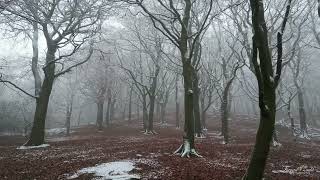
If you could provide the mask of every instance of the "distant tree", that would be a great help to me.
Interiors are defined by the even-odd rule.
[[[121,37],[124,41],[129,42],[129,51],[125,51],[122,48],[122,54],[118,47],[116,51],[118,55],[120,62],[120,66],[126,73],[131,80],[129,83],[134,85],[141,97],[143,106],[143,115],[144,129],[145,133],[154,133],[153,127],[155,106],[156,101],[156,97],[158,86],[158,80],[161,67],[162,57],[163,52],[164,40],[157,32],[152,26],[145,29],[148,31],[144,31],[140,28],[143,26],[146,26],[146,20],[140,17],[134,17],[140,20],[138,22],[134,20],[132,25],[128,25],[129,33],[133,35],[130,39],[126,39],[123,37]],[[132,61],[134,62],[130,69],[123,57],[125,55],[123,52],[130,52],[131,54],[135,54],[140,57],[137,61]],[[148,113],[147,104],[148,99],[149,101],[149,111]]]
[[[200,24],[200,28],[191,33],[189,29],[191,25],[192,12],[196,12],[195,5],[197,5],[190,0],[186,0],[179,2],[173,2],[172,0],[164,1],[159,0],[154,4],[139,0],[123,0],[132,4],[138,5],[149,18],[156,29],[169,39],[171,43],[175,45],[179,49],[181,61],[183,66],[184,87],[185,103],[185,127],[184,129],[185,133],[183,137],[183,143],[175,153],[179,153],[183,157],[193,155],[198,155],[195,150],[194,141],[194,125],[193,88],[193,82],[194,78],[192,60],[195,50],[195,46],[204,31],[207,27],[211,15],[212,15],[211,11],[213,6],[213,0],[203,2],[202,7],[202,17],[198,17],[203,20]]]
[[[89,64],[87,64],[87,69],[83,72],[84,76],[81,87],[81,93],[91,101],[92,101],[97,105],[97,109],[96,124],[98,129],[101,130],[103,129],[103,122],[104,104],[111,90],[111,88],[108,93],[108,84],[111,79],[110,75],[109,77],[110,71],[110,65],[109,61],[110,55],[106,55],[102,52],[97,52],[93,54],[92,58],[92,62]]]

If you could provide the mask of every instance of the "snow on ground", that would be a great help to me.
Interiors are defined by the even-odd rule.
[[[295,169],[294,168],[290,168],[290,166],[284,166],[284,169],[282,170],[272,170],[273,173],[280,173],[294,175],[311,175],[316,172],[318,173],[320,172],[319,168],[305,165],[302,165]]]
[[[131,160],[137,163],[145,164],[152,167],[160,167],[160,164],[154,159],[143,158],[139,158],[137,159],[136,159]]]
[[[41,144],[43,145],[35,146],[21,146],[16,149],[18,149],[22,150],[31,149],[40,148],[44,148],[50,146],[49,144]]]
[[[220,135],[222,134],[220,132],[216,132],[212,131],[213,132],[209,132],[206,134],[210,137],[212,137],[217,139],[221,139],[224,137]]]
[[[50,135],[50,136],[54,135],[58,135],[61,134],[66,133],[66,128],[54,128],[52,129],[46,129],[45,131],[46,135]]]
[[[282,144],[278,142],[273,140],[272,144],[273,144],[274,147],[281,147],[282,145]]]
[[[73,179],[78,177],[82,174],[94,174],[97,178],[94,179],[99,179],[103,180],[105,179],[118,180],[122,180],[139,179],[140,177],[139,175],[133,174],[129,174],[129,172],[133,170],[135,167],[133,162],[127,161],[117,161],[119,162],[102,163],[104,164],[97,165],[93,167],[84,168],[78,171],[73,175],[67,178],[69,179]]]
[[[25,135],[23,133],[19,132],[0,132],[0,136],[14,136]]]
[[[309,139],[313,137],[313,138],[318,137],[320,137],[320,129],[313,127],[312,127],[308,125],[307,128],[308,133],[294,134],[300,138],[305,139]],[[290,122],[287,122],[283,119],[282,119],[278,121],[274,124],[290,129],[291,129],[291,125]],[[300,131],[299,126],[300,128],[300,124],[296,123],[294,125],[296,133]]]

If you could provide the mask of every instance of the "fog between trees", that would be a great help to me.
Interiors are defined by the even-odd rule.
[[[155,124],[170,125],[183,129],[184,133],[175,153],[183,157],[201,157],[194,143],[196,137],[205,137],[213,114],[216,121],[221,121],[221,133],[224,143],[230,143],[229,126],[238,115],[254,116],[259,123],[254,150],[244,179],[262,179],[270,146],[278,141],[276,124],[287,124],[294,138],[314,138],[308,129],[320,127],[319,64],[318,59],[320,48],[318,5],[316,1],[306,0],[273,1],[269,0],[220,1],[206,0],[202,1],[188,0],[175,1],[145,0],[116,0],[104,1],[100,0],[72,1],[62,0],[20,1],[6,0],[0,2],[1,43],[0,78],[0,131],[5,134],[22,134],[28,137],[27,146],[44,145],[46,129],[65,128],[68,136],[74,127],[89,125],[94,125],[99,130],[113,128],[113,124],[138,124],[145,134],[156,135]],[[169,122],[169,116],[174,117],[174,121]]]

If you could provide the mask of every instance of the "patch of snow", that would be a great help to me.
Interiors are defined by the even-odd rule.
[[[301,152],[300,156],[307,159],[311,158],[312,156],[308,154],[302,153]]]
[[[160,165],[156,160],[152,159],[141,158],[139,159],[135,159],[131,160],[134,161],[134,162],[143,164],[153,167],[160,167]]]
[[[136,154],[137,157],[142,157],[142,155],[140,154]]]
[[[276,147],[281,147],[282,145],[282,144],[278,142],[273,140],[273,146]]]
[[[105,180],[106,179],[128,180],[131,179],[139,179],[140,177],[139,175],[133,174],[129,174],[129,172],[133,170],[135,167],[133,162],[127,161],[118,161],[120,162],[115,162],[105,163],[92,167],[84,168],[78,171],[73,175],[67,178],[69,179],[73,179],[79,177],[79,175],[84,174],[93,174],[97,177],[95,179]]]
[[[66,133],[67,129],[66,131],[66,128],[53,128],[51,129],[46,129],[45,131],[46,135],[52,136],[53,135],[57,135]]]
[[[206,134],[210,137],[212,137],[217,139],[221,139],[224,137],[222,137],[220,132],[209,132]]]
[[[189,59],[189,51],[186,51],[184,55],[184,58]]]
[[[189,89],[188,92],[189,94],[193,94],[193,90]]]
[[[306,165],[302,165],[295,169],[293,168],[290,169],[289,167],[291,166],[284,166],[284,169],[282,170],[272,170],[272,172],[276,174],[279,173],[294,175],[311,175],[316,172],[319,172],[319,170],[315,167],[310,166],[310,167]]]
[[[13,136],[24,135],[24,133],[16,132],[0,132],[0,136]]]
[[[24,150],[29,149],[44,148],[50,146],[49,144],[42,144],[38,146],[21,146],[15,149]]]
[[[226,145],[224,144],[228,144],[224,141],[222,141],[221,144]]]
[[[274,83],[274,79],[271,75],[269,78],[270,78],[270,82]]]

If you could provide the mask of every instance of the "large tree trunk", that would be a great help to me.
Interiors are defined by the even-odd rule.
[[[175,94],[176,110],[176,128],[180,128],[180,106],[179,99],[178,94],[179,96],[178,91],[179,93],[178,84],[179,76],[178,73],[176,77],[175,88]]]
[[[46,58],[46,66],[43,70],[45,75],[44,79],[39,96],[36,100],[36,108],[34,118],[33,126],[31,131],[30,138],[25,145],[28,146],[35,146],[40,145],[44,143],[45,129],[45,123],[47,112],[49,100],[52,89],[53,83],[54,83],[55,63],[51,63],[54,61],[55,57],[56,48],[51,47],[49,46],[47,51]]]
[[[222,127],[221,132],[222,130],[222,135],[224,138],[224,143],[229,143],[229,129],[228,125],[230,123],[228,122],[230,110],[231,109],[230,102],[230,89],[232,82],[232,80],[230,80],[227,84],[225,88],[224,88],[221,105],[221,121]]]
[[[194,94],[193,95],[194,115],[195,129],[195,136],[197,137],[201,137],[203,136],[202,131],[201,125],[200,112],[199,96],[200,92],[198,78],[197,72],[192,72],[194,73],[193,90]]]
[[[259,95],[260,118],[260,122],[256,137],[256,141],[247,172],[243,178],[247,180],[259,179],[263,179],[263,176],[273,134],[275,121],[276,109],[276,88],[281,75],[282,65],[282,38],[290,9],[291,1],[288,1],[288,5],[286,11],[281,30],[277,35],[277,48],[278,52],[276,72],[276,76],[274,76],[272,60],[268,42],[268,28],[267,30],[264,14],[264,9],[263,0],[250,0],[250,2],[252,13],[252,22],[254,35],[253,38],[253,49],[252,62],[254,66],[255,74],[258,83]],[[259,53],[259,57],[260,63],[258,63],[257,57]]]
[[[41,77],[38,68],[39,51],[38,46],[38,24],[37,22],[33,22],[33,31],[32,46],[33,50],[32,65],[32,71],[34,79],[35,87],[35,96],[38,97],[41,91]]]
[[[155,96],[153,95],[148,97],[150,98],[150,101],[149,116],[148,121],[149,119],[148,124],[148,132],[152,133],[153,131],[153,126],[154,112],[155,100]]]
[[[249,179],[247,180],[256,179],[262,179],[270,147],[270,142],[272,141],[273,131],[274,133],[275,114],[276,110],[275,105],[275,90],[270,87],[266,88],[265,95],[265,99],[263,100],[266,104],[259,102],[260,103],[264,106],[268,107],[267,108],[263,107],[259,107],[261,108],[260,118],[260,122],[256,137],[256,141],[253,152],[247,172],[247,173],[244,179]]]
[[[98,130],[103,130],[103,110],[104,102],[103,100],[99,100],[97,103],[97,119],[96,123],[98,128]]]
[[[183,157],[193,155],[198,156],[195,150],[194,137],[194,121],[193,114],[194,116],[193,97],[194,93],[193,92],[193,68],[190,55],[191,55],[188,48],[188,37],[189,39],[188,31],[191,11],[192,3],[190,0],[185,0],[185,6],[184,13],[182,21],[184,25],[181,30],[181,38],[179,44],[180,54],[182,62],[183,67],[184,87],[184,92],[185,124],[184,130],[183,143],[178,149],[175,153],[179,153]]]
[[[192,65],[188,63],[184,63],[183,66],[184,86],[184,95],[185,103],[184,101],[185,109],[185,121],[184,128],[183,143],[178,149],[175,153],[181,154],[182,158],[183,157],[187,156],[188,157],[191,155],[199,156],[195,150],[194,137],[194,130],[195,132],[194,125],[194,120],[193,115],[194,117],[193,97],[194,95],[192,81],[193,83],[193,74]]]

